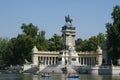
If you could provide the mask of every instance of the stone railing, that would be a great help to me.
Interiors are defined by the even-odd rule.
[[[79,54],[96,54],[98,52],[93,51],[89,52],[87,51],[85,52],[76,52]]]
[[[59,52],[53,51],[39,51],[35,53],[39,54],[59,54]]]

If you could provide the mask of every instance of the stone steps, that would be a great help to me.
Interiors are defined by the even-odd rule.
[[[59,65],[54,65],[48,66],[39,72],[48,73],[53,73],[51,72],[59,73],[63,73],[63,68],[67,67],[67,72],[70,73],[77,73],[72,67],[72,65],[66,65],[66,66],[61,64]]]

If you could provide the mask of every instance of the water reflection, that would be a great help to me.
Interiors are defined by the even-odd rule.
[[[67,75],[61,74],[49,74],[52,76],[49,78],[42,78],[39,76],[34,75],[30,74],[0,74],[0,80],[120,80],[120,76],[118,75],[110,76],[112,75],[80,75],[80,78],[75,79],[71,78],[67,78]]]
[[[51,75],[51,77],[47,78],[43,78],[39,76],[33,75],[33,80],[81,80],[78,78],[67,78],[67,75],[61,74],[53,74],[55,75]]]
[[[21,79],[22,77],[18,74],[0,74],[0,80],[23,80]]]
[[[116,76],[106,75],[80,75],[80,78],[67,78],[67,75],[61,74],[54,74],[53,76],[52,74],[50,78],[42,78],[37,76],[33,76],[33,80],[120,80],[120,76]]]

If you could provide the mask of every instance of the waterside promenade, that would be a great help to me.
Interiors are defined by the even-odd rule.
[[[77,65],[79,66],[69,65],[65,66],[68,68],[68,73],[75,74],[90,74],[105,75],[120,75],[120,66],[112,66],[114,65],[108,66],[102,66],[104,65],[100,66],[95,65],[97,66],[81,66]],[[65,65],[47,65],[49,66],[45,65],[40,65],[39,67],[39,71],[36,72],[45,73],[54,73],[52,72],[57,73],[61,73],[59,74],[63,73],[63,67],[64,69]],[[30,70],[34,71],[36,67],[33,67],[32,69],[28,69],[28,68],[30,68],[30,65],[27,65],[26,68],[29,73],[29,71]],[[26,70],[23,70],[25,71],[26,71]]]
[[[110,66],[105,66],[101,65],[103,66],[76,66],[75,69],[76,71],[77,69],[78,73],[83,74],[92,74],[105,75],[120,75],[120,66],[112,66],[114,65]]]

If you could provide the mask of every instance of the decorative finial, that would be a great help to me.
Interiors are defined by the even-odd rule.
[[[72,18],[71,20],[69,16],[70,15],[66,16],[65,17],[66,24],[68,22],[72,23]]]
[[[100,46],[98,44],[98,47],[96,51],[99,53],[102,53],[102,50]]]
[[[33,53],[38,52],[38,50],[36,46],[34,46],[32,50]]]

